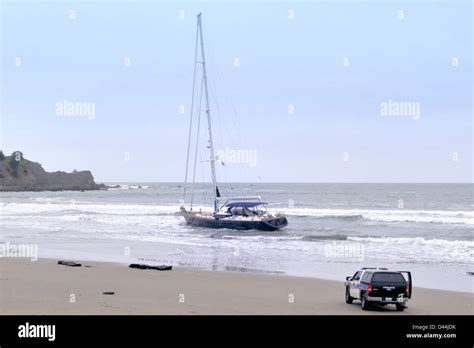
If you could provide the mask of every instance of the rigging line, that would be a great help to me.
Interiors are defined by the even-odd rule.
[[[210,67],[211,75],[210,73],[212,83],[211,87],[213,94],[213,98],[216,105],[216,110],[215,114],[217,114],[218,126],[219,124],[218,131],[220,143],[222,147],[225,145],[224,140],[224,131],[226,131],[226,128],[222,126],[223,120],[222,122],[223,117],[221,114],[219,106],[216,82],[215,83],[215,78],[218,74],[218,70],[214,69],[214,65],[212,57],[211,50],[209,49],[209,45],[206,45],[207,49],[209,53]],[[224,159],[220,159],[221,166],[219,166],[220,172],[223,173],[224,177],[223,183],[227,184],[228,182],[226,169],[225,165],[226,164],[222,165]],[[233,143],[232,139],[231,140]]]
[[[201,204],[205,206],[210,199],[209,195],[208,194],[208,190],[206,186],[207,181],[207,176],[208,172],[204,169],[204,164],[208,165],[207,164],[208,160],[203,160],[203,155],[201,150],[199,153],[201,173],[201,192],[202,192],[201,196],[202,200]]]
[[[219,109],[219,105],[217,96],[216,77],[220,78],[220,74],[218,69],[214,69],[213,56],[210,48],[212,45],[212,41],[208,39],[207,41],[208,45],[204,45],[208,53],[210,65],[209,66],[211,74],[211,81],[210,85],[212,92],[214,92],[212,96],[216,105],[217,109],[217,117],[219,125],[219,134],[221,145],[224,145],[223,137],[224,139],[223,133],[226,133],[235,151],[239,150],[232,134],[229,129],[222,120],[223,118],[221,114]],[[233,117],[234,128],[241,130],[241,125],[240,121],[238,117],[236,108],[231,96],[224,93],[224,97],[227,97],[228,103],[232,105],[234,119]],[[247,137],[245,135],[238,136],[240,145],[243,145],[248,151],[249,149]],[[224,182],[228,184],[228,180],[225,167],[220,168],[224,175]],[[248,166],[245,171],[246,171],[249,178],[251,170]],[[222,127],[222,123],[224,123],[224,127]],[[258,177],[258,171],[257,174]]]
[[[231,96],[230,97],[229,95],[228,100],[232,105],[232,106],[234,113],[233,112],[234,119],[233,121],[237,128],[241,129],[240,124],[240,120],[238,116],[236,108]],[[244,134],[241,138],[240,141],[243,142],[246,149],[249,149],[248,142],[248,140],[245,133]],[[258,170],[257,171],[257,177],[261,183],[261,181],[260,176]],[[247,170],[247,172],[250,178],[250,167],[248,167]],[[256,180],[255,183],[257,182]]]
[[[238,117],[236,108],[231,96],[229,96],[228,99],[229,103],[232,105],[233,113],[233,117],[232,121],[233,121],[235,127],[240,131],[242,130],[241,125],[239,117]],[[247,139],[244,132],[243,136],[240,137],[240,141],[241,141],[247,149],[248,145]]]
[[[237,148],[236,143],[235,143],[233,134],[230,131],[228,125],[227,127],[224,121],[224,126],[223,128],[233,147],[237,150]],[[226,99],[227,103],[228,104],[232,104],[235,119],[237,117],[237,113],[235,107],[235,106],[232,101],[231,103],[231,98],[226,94],[228,93],[224,93],[224,99]],[[234,122],[234,127],[232,128],[236,128],[240,129],[240,124],[233,119],[232,120],[233,124]],[[219,122],[221,125],[221,121],[219,118]]]
[[[223,128],[227,136],[227,138],[231,144],[233,148],[233,150],[238,151],[239,147],[237,146],[240,145],[236,143],[235,138],[230,129],[226,124],[224,121],[224,126]],[[230,182],[229,181],[227,177],[226,169],[225,165],[223,169],[226,184]],[[236,117],[236,112],[234,104],[233,106],[233,110]],[[237,126],[237,122],[234,120],[232,120],[235,126],[236,125]],[[219,119],[219,123],[221,126],[221,119]],[[245,141],[244,142],[243,146],[246,146]],[[238,128],[238,127],[233,127],[235,128],[233,129]],[[229,97],[226,98],[229,99]]]
[[[218,126],[217,128],[221,147],[221,151],[224,146],[225,145],[224,141],[224,137],[223,132],[224,127],[222,125],[222,118],[223,118],[220,111],[217,106],[217,111],[214,113],[217,114]],[[221,164],[222,165],[218,167],[220,170],[224,175],[224,183],[227,183],[227,179],[226,170],[225,166],[222,166],[223,160],[224,159],[219,159]]]
[[[229,140],[235,150],[237,148],[235,144],[234,138],[228,127],[225,122],[225,118],[223,122],[223,117],[219,111],[219,109],[217,113],[219,125],[219,134],[220,140],[222,145],[224,145],[224,136],[226,136],[226,139],[230,139]]]
[[[235,140],[232,134],[227,126],[226,127],[224,121],[224,127],[222,127],[222,118],[220,113],[217,95],[217,89],[215,79],[216,75],[221,81],[219,69],[214,69],[213,57],[212,53],[210,49],[212,42],[209,38],[208,40],[209,45],[205,45],[207,50],[210,62],[211,80],[211,88],[214,93],[213,98],[216,104],[217,108],[217,114],[218,118],[221,144],[224,144],[223,139],[223,133],[226,133],[234,149],[238,150]],[[240,121],[238,118],[236,108],[231,96],[229,96],[224,93],[224,97],[227,99],[228,103],[232,105],[234,119],[232,120],[235,128],[241,130],[241,126]],[[247,149],[249,149],[247,140],[246,135],[238,137],[243,146]],[[224,172],[225,182],[227,182],[225,166],[223,172]],[[249,173],[251,169],[247,169],[247,173]]]
[[[199,175],[200,181],[198,181],[196,185],[198,189],[199,195],[196,196],[199,198],[199,202],[200,206],[206,206],[206,205],[209,200],[207,185],[208,179],[207,181],[207,176],[208,172],[204,169],[204,165],[208,166],[207,165],[208,161],[207,159],[207,155],[206,154],[206,159],[203,159],[203,152],[207,152],[207,150],[203,151],[202,147],[201,147],[198,154],[199,158],[199,162],[200,168]],[[202,142],[202,134],[200,137]]]
[[[213,56],[210,48],[212,45],[212,41],[208,39],[208,44],[210,41],[210,44],[204,45],[208,53],[210,63],[209,66],[211,74],[211,82],[210,86],[212,90],[213,94],[212,96],[216,105],[217,109],[217,117],[219,124],[219,134],[221,145],[224,145],[224,137],[223,133],[226,133],[233,147],[237,152],[238,148],[233,136],[228,127],[224,124],[224,128],[222,125],[223,122],[222,119],[223,118],[220,112],[217,93],[217,88],[215,80],[216,76],[220,79],[220,74],[218,69],[214,69]],[[228,180],[225,165],[224,167],[218,167],[221,168],[224,175],[224,183],[228,183]],[[234,103],[230,101],[232,105],[235,116],[237,119],[237,114]],[[240,129],[240,123],[233,120],[235,125]],[[246,142],[244,138],[244,145],[248,149]],[[228,100],[232,98],[227,97]]]
[[[224,140],[223,129],[229,133],[226,128],[223,127],[222,124],[223,123],[222,118],[223,118],[220,112],[217,89],[216,80],[216,76],[220,79],[220,75],[218,69],[214,69],[213,56],[212,52],[210,48],[212,45],[212,41],[208,39],[208,44],[210,41],[210,44],[206,45],[206,49],[208,53],[209,57],[210,64],[209,64],[211,75],[210,73],[211,79],[211,87],[213,94],[213,98],[216,105],[216,112],[219,125],[218,132],[219,130],[219,138],[221,146],[225,146]],[[224,175],[224,183],[228,182],[227,178],[226,169],[224,165],[223,167],[219,167]],[[232,137],[231,142],[233,143]],[[221,162],[222,164],[222,159]]]
[[[223,120],[223,116],[221,114],[218,109],[217,116],[219,127],[219,135],[221,143],[224,145],[224,133],[226,134],[226,138],[231,144],[234,150],[237,151],[239,148],[236,143],[235,139],[230,129]],[[232,104],[233,112],[234,119],[232,119],[234,126],[240,130],[241,129],[240,124],[237,119],[237,112],[234,104],[229,100],[232,98],[227,97],[229,104]],[[224,176],[224,183],[229,183],[227,175],[226,166],[220,167],[221,171]],[[245,148],[248,149],[247,143],[245,137],[241,137],[240,141],[243,141],[243,144]],[[250,169],[247,168],[246,172],[249,173]],[[214,85],[216,80],[213,80]],[[212,63],[212,56],[211,58],[211,65]],[[212,71],[212,65],[211,68]]]
[[[185,179],[184,184],[183,201],[183,205],[186,198],[187,182],[188,175],[189,159],[191,141],[192,129],[193,112],[194,106],[195,92],[196,76],[196,72],[198,44],[198,28],[196,28],[195,56],[193,71],[193,78],[192,99],[191,103],[190,122],[188,136],[187,155],[186,162]]]
[[[226,123],[224,121],[224,125],[222,128],[221,116],[218,112],[218,117],[219,125],[222,129],[220,135],[222,139],[222,133],[225,133],[227,135],[226,139],[230,142],[233,147],[233,149],[237,151],[239,149],[238,145],[239,145],[248,150],[250,149],[248,145],[249,144],[245,133],[242,135],[241,129],[242,131],[240,120],[234,103],[231,96],[226,94],[224,96],[227,102],[232,108],[231,117],[233,125],[232,129],[239,131],[239,135],[237,143],[236,140]],[[248,167],[243,169],[247,174],[250,179],[251,170],[252,168]],[[226,184],[229,182],[226,173],[226,169],[224,166],[223,171]],[[261,179],[257,180],[255,177],[255,183],[259,181],[261,182]],[[257,177],[259,177],[259,174],[257,170]]]
[[[231,95],[229,94],[230,95],[226,95],[227,102],[231,105],[233,113],[231,113],[233,117],[232,120],[233,123],[235,128],[237,128],[240,132],[242,128],[240,120],[238,116],[237,110],[235,106],[235,104]],[[239,137],[240,141],[242,142],[245,147],[247,147],[248,143],[245,131],[242,136]]]
[[[218,101],[217,90],[215,82],[215,76],[218,73],[214,73],[214,65],[212,57],[211,47],[213,47],[212,43],[212,39],[207,38],[207,43],[209,43],[205,45],[206,52],[208,52],[208,55],[210,63],[209,65],[211,74],[211,88],[213,89],[214,93],[213,98],[217,108],[218,111],[219,109],[219,105]]]
[[[196,196],[199,200],[199,204],[200,208],[207,202],[207,188],[205,187],[207,171],[204,168],[204,162],[207,166],[206,160],[203,157],[203,152],[207,154],[206,150],[204,150],[201,145],[198,151],[198,157],[197,162],[199,165],[199,169],[196,170],[196,185],[197,191]],[[205,142],[205,137],[201,133],[199,136],[201,144]]]
[[[217,95],[217,90],[215,85],[214,74],[212,55],[210,50],[209,47],[211,45],[205,45],[205,48],[208,53],[209,61],[208,68],[209,66],[210,74],[206,75],[211,77],[210,93],[209,93],[212,97],[216,106],[216,110],[213,114],[217,116],[218,124],[219,122],[219,127],[217,127],[220,143],[222,146],[223,142],[221,118],[221,117],[218,100]]]
[[[199,103],[198,118],[197,132],[196,143],[195,153],[194,164],[193,179],[192,188],[191,201],[190,208],[192,211],[192,207],[194,195],[194,191],[196,172],[196,168],[198,151],[199,143],[200,128],[201,114],[202,100],[202,96],[204,81],[204,77],[201,81],[200,99]]]

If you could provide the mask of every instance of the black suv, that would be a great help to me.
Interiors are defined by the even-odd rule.
[[[407,271],[390,271],[386,269],[368,268],[363,268],[351,276],[346,277],[345,288],[345,302],[350,304],[356,299],[361,301],[361,306],[363,310],[368,310],[371,304],[376,303],[380,305],[395,304],[397,311],[403,311],[407,306],[407,301],[411,298],[412,288],[412,280],[411,273]]]

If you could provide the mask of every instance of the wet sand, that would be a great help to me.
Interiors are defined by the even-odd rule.
[[[388,315],[461,314],[474,315],[474,294],[421,288],[414,288],[412,301],[404,312],[396,312],[394,306],[376,307],[370,311],[362,311],[358,300],[351,305],[344,303],[344,282],[280,275],[206,271],[190,268],[175,267],[170,271],[132,269],[123,264],[81,261],[83,267],[71,267],[58,265],[56,260],[44,259],[32,262],[26,259],[0,258],[0,314],[223,314],[261,314],[350,315],[381,314]],[[102,294],[113,291],[113,295]]]

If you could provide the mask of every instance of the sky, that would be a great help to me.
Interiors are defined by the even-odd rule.
[[[184,178],[192,90],[197,12],[202,15],[215,148],[220,155],[217,172],[218,182],[473,182],[472,37],[472,1],[186,1],[42,1],[2,0],[1,5],[1,115],[0,148],[7,154],[20,149],[28,159],[41,163],[47,171],[91,170],[97,182],[181,182]],[[206,143],[206,118],[202,122],[196,181],[209,181],[210,173]],[[78,107],[61,111],[64,102],[91,108],[85,116]]]

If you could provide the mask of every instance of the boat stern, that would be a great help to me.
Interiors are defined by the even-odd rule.
[[[288,224],[287,218],[284,216],[278,216],[273,218],[272,218],[265,221],[265,223],[268,227],[271,230],[275,230],[286,227]]]

